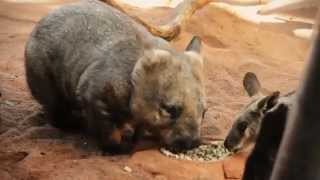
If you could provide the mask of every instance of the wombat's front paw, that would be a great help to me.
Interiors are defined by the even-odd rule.
[[[119,154],[127,154],[131,152],[132,152],[133,148],[134,148],[133,141],[134,132],[129,129],[125,128],[121,128],[123,129],[118,129],[114,130],[109,138],[106,142],[102,142],[102,149],[105,154],[112,154],[110,155]]]
[[[120,131],[121,137],[121,142],[126,143],[134,143],[135,137],[135,132],[134,128],[130,125],[129,124],[125,124],[121,129]]]

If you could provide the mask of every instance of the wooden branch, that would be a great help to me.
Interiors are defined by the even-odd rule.
[[[146,27],[153,35],[161,37],[169,41],[175,38],[181,31],[181,27],[185,25],[191,18],[194,13],[211,2],[224,2],[232,4],[244,5],[261,4],[266,2],[269,0],[185,0],[178,5],[174,10],[175,17],[168,23],[164,25],[157,26],[148,23],[139,17],[135,15],[129,13],[125,10],[124,6],[130,7],[130,5],[124,4],[118,0],[101,0],[104,2],[114,7],[124,13],[128,15],[136,21]]]
[[[221,2],[233,5],[239,5],[243,6],[256,5],[265,4],[271,1],[272,0],[212,0],[212,2]]]
[[[153,35],[161,37],[169,41],[173,39],[180,33],[181,27],[182,26],[189,20],[196,10],[200,9],[201,8],[210,2],[212,1],[210,0],[186,0],[179,4],[174,10],[176,15],[173,20],[168,23],[168,24],[157,26],[150,24],[149,24],[139,17],[135,15],[133,15],[127,12],[123,7],[123,3],[120,2],[116,0],[104,0],[102,1],[114,7],[124,13],[128,15],[136,21],[146,27]]]
[[[283,1],[279,0],[277,1],[273,1],[267,4],[261,8],[258,12],[260,14],[265,14],[265,15],[283,11],[299,9],[304,8],[312,7],[316,7],[320,5],[320,1],[318,0],[286,0],[288,1],[281,0]]]

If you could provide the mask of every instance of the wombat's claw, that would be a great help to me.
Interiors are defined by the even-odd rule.
[[[122,134],[122,140],[125,142],[129,142],[127,143],[132,142],[134,141],[134,137],[135,135],[134,131],[128,129],[127,131],[127,129],[123,131]]]

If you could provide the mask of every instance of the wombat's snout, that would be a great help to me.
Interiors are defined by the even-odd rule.
[[[188,150],[199,146],[200,144],[200,139],[195,139],[191,137],[178,137],[180,138],[176,138],[172,143],[169,148],[171,151],[178,152],[185,150]]]

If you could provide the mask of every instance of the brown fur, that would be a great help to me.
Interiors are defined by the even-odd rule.
[[[131,108],[137,119],[139,119],[151,129],[156,134],[160,135],[163,139],[165,144],[170,144],[182,137],[188,138],[191,142],[200,138],[200,125],[202,118],[202,114],[205,108],[205,94],[203,86],[202,59],[198,54],[191,52],[179,55],[178,58],[171,55],[168,51],[158,50],[153,50],[146,53],[145,55],[136,65],[133,72],[133,84],[135,88],[131,100]],[[167,108],[171,108],[169,107],[180,109],[182,110],[180,117],[176,118],[175,122],[172,122],[172,118]]]

